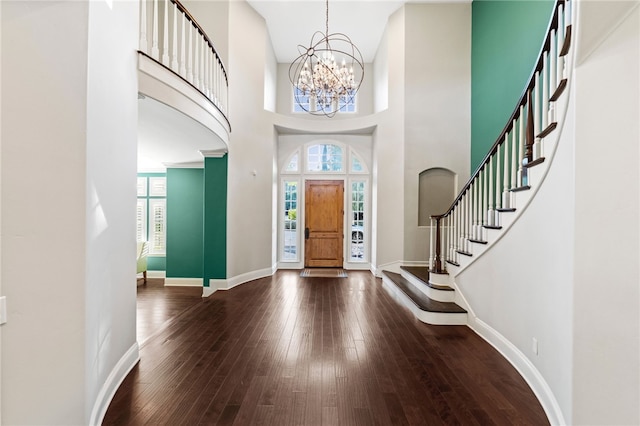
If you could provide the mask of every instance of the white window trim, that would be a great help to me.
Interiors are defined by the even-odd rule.
[[[366,163],[361,156],[356,153],[351,147],[349,150],[348,166],[349,168],[349,174],[354,175],[368,175],[369,171]],[[356,158],[359,162],[362,165],[363,169],[362,171],[354,171],[352,167],[353,163],[353,158]]]
[[[301,170],[301,173],[307,175],[318,175],[327,176],[333,174],[343,176],[349,174],[350,167],[347,147],[343,143],[333,140],[317,140],[312,142],[311,142],[304,145],[303,158],[304,158]],[[342,151],[342,171],[313,171],[307,169],[308,163],[308,149],[315,145],[334,145],[340,147]]]
[[[147,197],[148,195],[148,178],[146,177],[137,177],[137,190],[138,188],[137,195],[139,197]]]
[[[303,263],[304,259],[301,255],[303,248],[303,244],[301,236],[301,230],[300,226],[304,215],[301,206],[304,206],[302,198],[304,190],[301,185],[302,181],[300,177],[288,177],[291,175],[281,177],[279,190],[278,221],[278,253],[279,251],[278,262],[281,264],[289,265]],[[284,250],[285,246],[284,235],[285,228],[284,209],[285,198],[284,187],[285,182],[297,182],[298,189],[297,200],[296,244],[297,250],[295,259],[284,259],[285,255]]]
[[[303,156],[300,149],[296,149],[292,154],[287,157],[285,161],[280,170],[280,175],[299,175],[303,169],[303,165],[304,161]],[[286,170],[292,159],[297,153],[298,157],[298,170],[294,171]]]
[[[348,178],[348,210],[349,214],[346,220],[346,227],[348,231],[345,238],[348,238],[346,249],[349,256],[344,258],[349,260],[343,263],[358,264],[369,264],[369,257],[371,241],[371,234],[370,230],[371,222],[370,218],[371,216],[370,202],[371,194],[371,190],[368,176],[356,176]],[[352,190],[352,184],[356,182],[364,182],[365,186],[364,193],[364,220],[363,231],[364,235],[363,240],[363,259],[351,259],[351,219],[353,216],[353,210],[352,201],[353,197]]]
[[[166,177],[149,177],[149,184],[148,197],[166,197]],[[162,182],[160,186],[161,190],[156,190],[157,186],[156,186],[155,182]]]
[[[300,111],[296,111],[296,106],[298,105],[296,101],[295,91],[296,91],[295,87],[291,84],[291,114],[309,114],[309,111],[305,111],[304,109]],[[336,113],[341,114],[356,114],[358,111],[358,95],[359,91],[354,94],[353,98],[353,102],[354,110],[352,111],[348,111],[344,109],[340,108],[337,109]],[[306,104],[307,109],[311,109],[311,102],[308,103],[310,104]]]

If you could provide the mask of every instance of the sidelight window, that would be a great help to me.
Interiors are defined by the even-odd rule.
[[[283,185],[284,203],[283,207],[284,215],[284,224],[283,249],[282,260],[287,261],[298,261],[298,181],[284,181]]]
[[[366,186],[364,181],[353,181],[351,185],[351,217],[350,230],[351,234],[350,251],[350,259],[354,261],[360,261],[364,260],[365,242],[365,238],[366,234],[365,229],[365,192]]]

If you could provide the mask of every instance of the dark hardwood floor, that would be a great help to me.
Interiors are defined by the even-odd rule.
[[[415,320],[411,313],[396,303],[369,272],[349,271],[349,278],[299,278],[299,271],[279,271],[274,276],[247,283],[228,291],[220,291],[206,299],[179,288],[163,288],[151,282],[139,290],[139,335],[141,359],[118,390],[104,419],[104,425],[194,425],[198,424],[273,425],[393,425],[408,424],[431,425],[548,425],[545,414],[531,390],[510,364],[489,345],[465,326],[430,326]],[[148,314],[155,310],[168,312],[167,317]]]

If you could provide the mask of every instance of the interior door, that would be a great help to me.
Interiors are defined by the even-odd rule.
[[[317,180],[306,180],[305,186],[305,267],[343,267],[343,226],[344,184],[342,180],[337,181]]]

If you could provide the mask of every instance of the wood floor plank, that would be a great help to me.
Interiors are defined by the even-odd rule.
[[[138,327],[141,361],[123,382],[110,403],[103,425],[192,425],[196,424],[273,425],[299,424],[308,425],[509,425],[548,425],[543,410],[524,380],[498,352],[465,326],[429,326],[417,321],[409,311],[398,304],[369,272],[349,271],[349,278],[300,278],[298,271],[279,271],[274,275],[201,299],[201,290],[162,286],[161,281],[151,280],[138,288]]]

